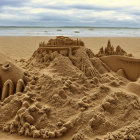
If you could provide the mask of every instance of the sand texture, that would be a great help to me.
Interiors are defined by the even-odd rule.
[[[39,37],[7,37],[16,47],[4,43],[4,39],[6,42],[6,37],[3,37],[3,42],[0,38],[0,47],[2,43],[7,46],[7,50],[11,48],[14,53],[10,55],[12,59],[3,54],[0,54],[0,76],[1,80],[0,123],[0,140],[8,139],[9,140],[34,140],[35,138],[39,140],[45,139],[56,140],[54,139],[63,140],[140,140],[140,60],[135,58],[135,54],[128,49],[123,48],[120,43],[117,52],[110,44],[107,44],[107,38],[97,38],[92,40],[92,38],[81,38],[79,39],[60,36],[52,39]],[[106,51],[102,53],[101,44],[106,40]],[[95,51],[91,46],[95,46],[98,40],[99,49]],[[137,40],[136,38],[132,38],[126,42]],[[19,39],[16,44],[14,38]],[[117,49],[117,45],[110,41]],[[25,47],[19,49],[20,44]],[[3,47],[1,47],[1,50],[6,51]],[[120,42],[123,40],[119,37]],[[20,42],[21,40],[26,42]],[[131,53],[134,55],[129,55]]]
[[[1,35],[0,40],[0,51],[14,59],[25,58],[29,58],[38,47],[39,43],[44,41],[46,42],[50,39],[55,37],[21,37],[16,36],[2,37]],[[136,58],[140,58],[140,48],[139,50],[140,44],[140,38],[134,37],[97,37],[81,37],[83,38],[79,38],[84,41],[85,45],[89,48],[95,53],[97,53],[101,47],[107,46],[106,45],[108,40],[110,39],[111,43],[115,46],[119,45],[125,50],[129,53],[132,53]],[[75,38],[77,38],[76,36]]]
[[[136,59],[127,57],[118,56],[112,55],[114,56],[105,56],[100,58],[103,62],[107,64],[112,70],[117,72],[118,70],[123,69],[125,72],[126,77],[130,80],[135,81],[137,80],[140,75],[140,59]]]

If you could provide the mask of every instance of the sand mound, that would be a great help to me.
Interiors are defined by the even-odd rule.
[[[126,78],[126,75],[124,70],[123,69],[119,69],[117,72],[117,74],[125,78]]]
[[[126,89],[131,92],[136,94],[136,95],[140,96],[140,80],[139,78],[136,82],[132,82],[128,83]]]
[[[55,48],[60,46],[49,46],[56,50],[50,52],[46,51],[46,47],[44,45],[45,51],[39,48],[33,55],[30,60],[19,61],[18,65],[22,66],[25,70],[24,75],[27,82],[23,92],[19,92],[15,95],[11,95],[5,99],[0,104],[0,128],[6,132],[14,133],[28,137],[47,139],[58,138],[62,137],[67,140],[79,140],[102,139],[106,140],[111,139],[129,139],[133,138],[138,139],[140,135],[139,133],[140,123],[139,119],[140,115],[140,100],[138,94],[129,94],[123,90],[125,88],[132,84],[126,78],[122,77],[122,70],[117,74],[111,71],[109,67],[98,58],[94,57],[94,55],[90,55],[89,51],[83,45],[73,50],[69,45],[65,48],[61,45],[63,51],[57,50]],[[57,39],[49,42],[49,45],[55,44]],[[64,45],[63,39],[59,41]],[[71,45],[72,41],[67,38],[70,42]],[[139,84],[139,80],[135,83]]]
[[[48,69],[52,69],[53,72],[56,72],[62,75],[63,76],[68,76],[72,77],[73,76],[77,76],[83,73],[78,69],[78,68],[73,65],[69,58],[61,55],[57,56],[49,66]]]

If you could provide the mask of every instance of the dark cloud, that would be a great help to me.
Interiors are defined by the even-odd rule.
[[[32,6],[35,8],[39,8],[37,7],[50,9],[59,10],[69,10],[73,9],[82,10],[91,10],[102,11],[117,10],[123,10],[123,8],[121,7],[112,7],[114,8],[108,7],[98,6],[86,4],[76,4],[70,5],[72,4],[68,5],[67,4],[59,5],[37,5],[33,4]]]
[[[139,16],[140,19],[140,11],[131,11],[130,14],[134,15]]]
[[[70,26],[82,26],[86,25],[93,26],[130,26],[135,25],[133,26],[138,26],[138,22],[140,21],[140,12],[136,10],[131,7],[119,6],[121,7],[110,7],[93,5],[85,4],[65,4],[49,5],[45,5],[41,3],[39,4],[32,3],[31,0],[0,0],[0,14],[6,14],[4,13],[21,16],[21,18],[13,19],[0,19],[0,24],[6,24],[12,25],[16,24],[20,25],[50,25],[59,26],[57,25]],[[136,17],[136,21],[130,21],[126,20],[120,21],[116,18],[116,20],[113,16],[113,14],[109,16],[109,18],[105,16],[94,17],[94,15],[92,19],[91,12],[91,11],[99,13],[101,12],[108,11],[113,11],[121,15],[128,16]],[[30,10],[34,9],[41,8],[52,10],[53,11],[52,12],[32,13],[28,13],[21,8],[26,6],[31,9]],[[70,14],[65,13],[65,10],[73,10],[74,14]],[[64,11],[64,13],[59,13],[59,9]],[[24,17],[29,17],[27,16],[31,17],[29,19]],[[17,9],[13,9],[12,11],[12,8],[19,8]],[[8,7],[12,7],[9,10]],[[53,10],[55,10],[56,11],[54,13]],[[83,16],[82,12],[83,13],[85,14]],[[56,10],[58,10],[57,14]],[[6,8],[7,5],[7,10]]]
[[[25,3],[31,1],[29,0],[0,0],[0,7],[7,6],[14,6],[12,7],[21,6],[25,4]]]
[[[56,15],[52,16],[50,15],[42,16],[42,14],[40,20],[43,21],[50,21],[59,22],[68,21],[72,21],[70,19],[65,16],[58,16]]]
[[[100,19],[88,20],[84,21],[86,20],[80,20],[80,21],[72,19],[73,20],[71,20],[64,18],[59,18],[61,19],[57,18],[57,20],[54,16],[54,18],[48,17],[42,17],[41,20],[27,20],[29,21],[21,20],[0,20],[0,25],[19,25],[23,26],[25,25],[30,26],[34,25],[32,26],[86,26],[84,25],[88,26],[103,27],[139,27],[139,23],[134,21],[128,21],[130,22],[124,21],[110,20]]]
[[[70,8],[84,10],[93,10],[100,11],[104,11],[108,10],[106,11],[111,10],[116,10],[119,8],[114,8],[116,7],[113,8],[109,7],[97,6],[93,5],[90,5],[86,4],[88,5],[84,4],[85,5],[81,4],[82,5],[79,4],[77,5],[69,5],[68,7]]]

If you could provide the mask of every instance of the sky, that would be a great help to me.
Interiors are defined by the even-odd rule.
[[[140,0],[0,0],[0,26],[46,26],[50,27],[57,26],[80,26],[113,27],[140,27]]]

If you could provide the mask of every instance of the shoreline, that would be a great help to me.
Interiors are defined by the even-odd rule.
[[[74,36],[81,37],[140,37],[140,28],[130,28],[120,27],[116,28],[108,27],[52,27],[54,28],[46,27],[42,28],[42,27],[8,27],[0,27],[0,36],[20,36],[55,36],[62,35],[72,37],[76,37]]]
[[[3,37],[20,37],[18,38],[22,37],[20,38],[25,37],[44,37],[55,38],[57,36],[65,36],[73,38],[140,38],[140,36],[80,36],[76,35],[78,36],[64,35],[51,35],[53,36],[49,35],[51,36],[43,35],[45,36],[42,35],[38,36],[40,35],[31,36],[27,35],[23,36],[25,35],[19,35],[15,36],[17,35],[13,36],[9,35],[10,36],[6,35],[2,35],[2,37],[0,34],[0,38]]]

